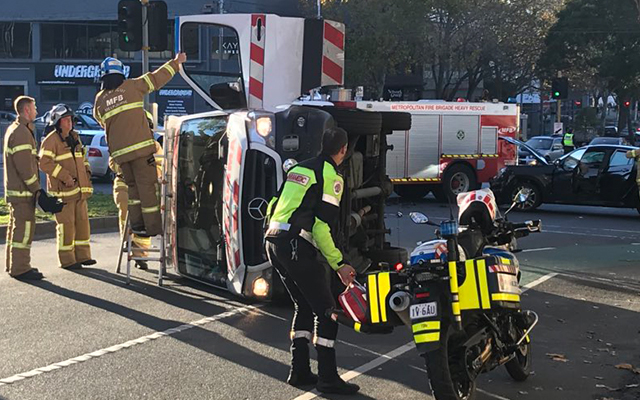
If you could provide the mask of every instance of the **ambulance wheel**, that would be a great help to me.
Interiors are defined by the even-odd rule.
[[[331,114],[338,126],[344,129],[349,135],[376,135],[381,133],[382,123],[382,117],[381,113],[373,112],[367,112],[358,110],[340,109],[329,107],[323,109]]]
[[[466,335],[457,333],[449,322],[442,321],[439,348],[433,351],[424,354],[428,378],[430,386],[435,398],[439,400],[473,400],[476,396],[476,384],[474,380],[470,379],[467,371],[466,362],[465,347],[462,345],[466,339]]]
[[[442,183],[445,195],[454,202],[458,194],[467,192],[476,189],[478,184],[476,176],[472,168],[465,164],[454,164],[445,171]]]
[[[394,185],[394,192],[399,196],[404,199],[409,200],[418,200],[423,198],[429,193],[430,189],[427,185]]]
[[[382,133],[389,133],[393,131],[407,131],[411,129],[412,123],[411,114],[402,112],[382,112]]]

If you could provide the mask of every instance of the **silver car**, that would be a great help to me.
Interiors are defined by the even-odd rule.
[[[528,140],[526,143],[529,147],[533,149],[541,156],[545,158],[548,162],[552,162],[556,159],[564,155],[564,151],[562,141],[562,137],[558,136],[535,136]],[[526,164],[534,158],[526,148],[520,148],[518,154],[519,164]]]

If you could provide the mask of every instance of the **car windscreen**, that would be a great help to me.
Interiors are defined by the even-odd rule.
[[[526,142],[526,144],[536,150],[549,150],[552,146],[553,139],[549,138],[532,138]]]
[[[80,114],[76,114],[76,127],[79,129],[97,130],[101,130],[102,128],[101,127],[96,120],[91,117],[87,115]]]
[[[608,144],[615,145],[620,144],[620,139],[616,138],[594,138],[590,143],[590,145],[596,145]]]

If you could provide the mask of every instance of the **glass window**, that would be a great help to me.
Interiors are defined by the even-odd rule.
[[[605,151],[601,150],[596,150],[592,151],[585,153],[580,162],[590,168],[599,168],[604,160],[605,155]]]
[[[46,86],[41,86],[41,98],[43,102],[53,103],[66,102],[78,102],[78,87],[68,87]]]
[[[108,145],[106,140],[106,136],[102,136],[100,140],[100,146],[103,147],[108,147]]]
[[[63,58],[68,59],[87,59],[88,55],[87,30],[87,26],[85,25],[66,24],[64,27],[64,41]]]
[[[633,164],[634,160],[633,158],[627,158],[626,156],[626,152],[624,151],[615,151],[612,156],[610,163],[610,167],[612,167],[629,166]]]
[[[552,139],[542,138],[534,138],[527,141],[526,144],[536,150],[547,150],[551,148],[552,144]]]
[[[63,58],[63,24],[41,24],[41,54],[42,58]]]
[[[584,149],[579,149],[570,153],[566,156],[563,158],[563,162],[564,168],[570,170],[575,168],[584,154],[586,150]]]
[[[5,22],[0,24],[0,58],[31,58],[32,54],[31,49],[32,27],[31,23],[23,23]]]
[[[112,53],[111,48],[112,44],[111,29],[110,25],[90,25],[88,28],[88,59],[102,59],[111,55]]]

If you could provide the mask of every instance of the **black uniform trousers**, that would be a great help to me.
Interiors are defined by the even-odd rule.
[[[292,332],[308,331],[312,333],[314,329],[314,315],[317,320],[317,345],[332,347],[337,335],[338,324],[326,315],[327,310],[335,308],[338,294],[344,290],[344,286],[339,280],[337,274],[332,271],[330,267],[320,261],[318,252],[314,246],[306,240],[296,235],[291,237],[267,238],[266,248],[269,261],[279,274],[294,303],[295,310],[292,325]]]

